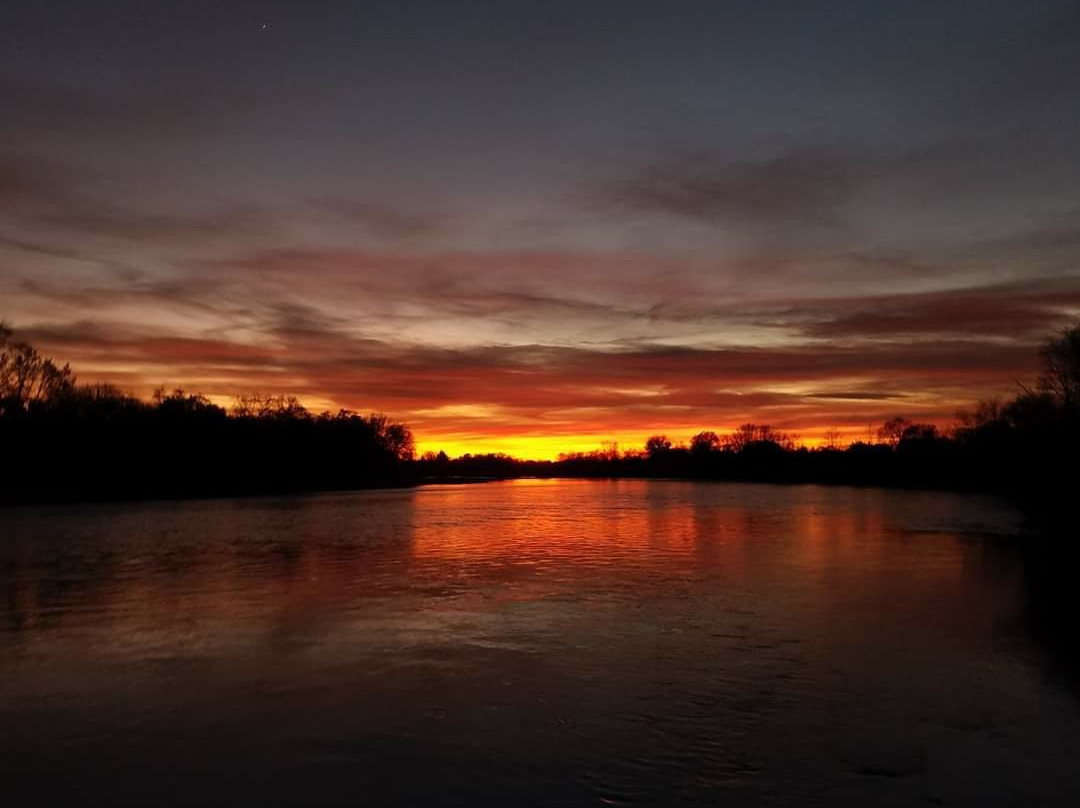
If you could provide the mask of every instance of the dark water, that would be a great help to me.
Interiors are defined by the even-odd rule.
[[[1023,574],[1005,536],[1018,530],[1015,514],[989,500],[951,495],[869,490],[654,482],[526,482],[282,499],[0,510],[0,779],[4,805],[633,805],[699,803],[745,805],[1080,805],[1080,704],[1025,629]]]

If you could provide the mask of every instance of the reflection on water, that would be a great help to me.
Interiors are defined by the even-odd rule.
[[[35,804],[167,805],[664,804],[1080,804],[1080,706],[1059,684],[1022,628],[1023,578],[1014,558],[986,535],[1015,532],[1015,516],[990,500],[951,495],[869,490],[654,482],[519,481],[509,483],[280,499],[7,510],[0,518],[0,775]]]

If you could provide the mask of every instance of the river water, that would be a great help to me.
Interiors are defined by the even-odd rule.
[[[0,769],[5,805],[500,805],[1080,805],[1080,700],[1025,626],[1025,578],[1014,548],[1021,521],[1009,508],[990,499],[950,494],[816,487],[633,481],[517,481],[285,498],[6,509],[0,512]]]

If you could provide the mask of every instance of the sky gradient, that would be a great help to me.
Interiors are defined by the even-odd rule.
[[[383,411],[411,425],[421,448],[547,457],[614,439],[630,446],[659,431],[677,438],[754,419],[816,439],[832,427],[855,439],[892,414],[942,422],[980,397],[1008,394],[1035,376],[1039,341],[1080,313],[1080,3],[1048,0],[624,2],[36,2],[0,5],[0,316],[48,355],[71,363],[83,381],[107,381],[136,394],[179,384],[222,401],[253,391],[296,394],[310,407]]]

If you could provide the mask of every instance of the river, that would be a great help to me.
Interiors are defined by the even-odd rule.
[[[867,489],[648,481],[527,481],[260,499],[0,509],[0,767],[7,805],[500,805],[1080,805],[1080,702],[1045,650],[1027,633],[1025,578],[1014,547],[1024,527],[1007,505],[976,496]]]

